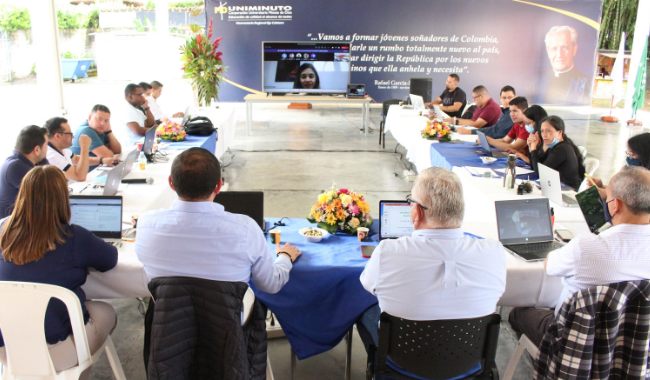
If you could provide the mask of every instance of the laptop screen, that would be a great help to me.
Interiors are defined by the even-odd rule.
[[[491,152],[491,150],[488,142],[486,137],[483,132],[477,131],[477,135],[481,144],[482,147],[485,152]]]
[[[363,84],[348,84],[348,88],[347,93],[348,96],[357,96],[362,97],[360,96],[365,96],[365,85]]]
[[[410,207],[407,201],[380,201],[380,239],[399,238],[405,236],[410,236],[414,230],[410,218]]]
[[[90,231],[97,236],[101,238],[121,238],[122,226],[122,205],[123,200],[121,196],[70,196],[71,218],[71,224],[76,224]]]
[[[227,212],[246,215],[252,218],[260,227],[265,232],[264,209],[264,193],[260,191],[225,191],[216,195],[214,202],[221,204]]]
[[[499,240],[504,244],[515,244],[546,241],[552,241],[553,239],[549,202],[545,197],[540,199],[530,199],[506,201],[495,201]]]
[[[156,127],[155,126],[151,128],[145,133],[145,137],[143,145],[142,150],[146,155],[151,155],[153,147],[155,140]]]

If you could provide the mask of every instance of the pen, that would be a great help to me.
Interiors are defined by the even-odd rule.
[[[82,192],[90,186],[90,184],[87,185],[78,192],[81,193]]]
[[[597,188],[598,187],[590,175],[585,173],[585,176],[593,186]]]

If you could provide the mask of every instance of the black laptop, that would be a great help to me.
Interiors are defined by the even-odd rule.
[[[264,218],[264,193],[260,191],[225,191],[216,195],[214,202],[221,204],[227,212],[246,215],[252,218],[260,227],[264,233],[268,232],[268,225]]]
[[[495,202],[499,240],[509,252],[527,261],[537,261],[544,260],[548,253],[564,245],[554,240],[549,201],[546,197],[539,199],[529,199],[502,201]]]

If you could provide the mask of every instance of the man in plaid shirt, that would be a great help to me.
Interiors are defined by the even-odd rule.
[[[554,276],[562,276],[564,288],[556,306],[558,311],[564,302],[578,291],[593,286],[610,284],[625,281],[634,281],[650,279],[650,256],[648,249],[650,245],[650,171],[640,167],[625,167],[610,182],[606,189],[607,195],[605,212],[610,214],[613,227],[597,235],[579,235],[564,247],[549,253],[544,264],[547,274]],[[545,333],[557,314],[553,309],[514,308],[510,314],[509,321],[512,327],[518,335],[524,334],[538,347]]]

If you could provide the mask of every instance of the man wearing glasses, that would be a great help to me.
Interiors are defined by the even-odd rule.
[[[91,138],[84,134],[79,137],[78,142],[80,149],[80,155],[76,155],[69,149],[72,145],[74,135],[71,131],[71,127],[66,119],[61,117],[55,117],[48,120],[44,126],[48,132],[48,143],[47,158],[50,164],[56,166],[63,171],[68,180],[77,181],[85,181],[89,170],[90,165],[96,166],[102,164],[113,166],[114,157],[89,157],[90,152]]]
[[[465,235],[461,227],[464,213],[464,202],[462,184],[456,174],[444,168],[434,167],[422,171],[415,181],[412,195],[407,196],[410,206],[410,219],[414,229],[413,236],[382,240],[373,253],[360,277],[363,288],[377,296],[378,305],[367,310],[357,322],[358,330],[366,348],[371,343],[378,344],[378,321],[382,311],[394,316],[414,320],[431,320],[473,318],[487,315],[495,312],[497,302],[505,290],[506,280],[506,255],[501,242],[491,239],[478,239]]]
[[[470,126],[476,128],[491,127],[497,123],[502,114],[501,109],[497,103],[492,99],[491,99],[488,91],[484,86],[480,85],[473,89],[473,99],[476,105],[476,109],[475,109],[471,120],[454,118],[452,117],[445,119],[445,121],[457,125]]]
[[[148,106],[148,102],[144,96],[145,92],[141,86],[134,84],[128,84],[125,89],[125,100],[120,117],[119,138],[122,144],[128,147],[136,143],[136,141],[143,137],[148,130],[155,126],[155,119]]]
[[[500,93],[501,109],[502,113],[497,122],[494,126],[481,128],[481,132],[487,136],[496,139],[504,138],[511,130],[514,124],[513,120],[510,114],[510,101],[516,97],[516,91],[512,86],[506,85],[501,89]],[[457,133],[467,135],[472,134],[476,135],[477,129],[470,129],[462,127],[457,127]]]

